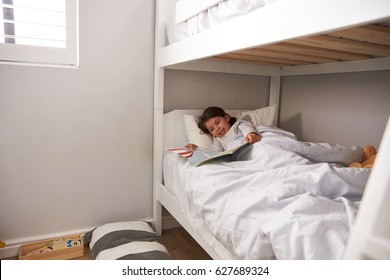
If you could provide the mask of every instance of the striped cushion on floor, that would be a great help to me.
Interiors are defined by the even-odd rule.
[[[168,260],[172,259],[168,253],[164,245],[161,244],[156,234],[148,223],[143,221],[133,221],[129,222],[120,222],[107,224],[100,226],[85,234],[84,239],[87,244],[88,242],[91,252],[91,258],[98,260],[113,260],[117,259],[122,260]]]

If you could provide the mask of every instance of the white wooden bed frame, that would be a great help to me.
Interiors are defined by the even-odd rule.
[[[271,77],[270,104],[279,104],[280,81],[282,76],[365,71],[390,70],[390,57],[385,57],[363,60],[287,67],[251,64],[236,62],[206,59],[214,56],[248,48],[266,46],[276,43],[349,28],[390,19],[390,0],[315,0],[310,1],[300,0],[288,1],[282,0],[214,28],[167,46],[165,26],[175,8],[176,0],[156,0],[155,76],[154,95],[154,205],[154,223],[157,233],[161,235],[162,223],[162,204],[172,215],[215,260],[221,258],[220,254],[204,240],[202,236],[193,228],[181,211],[179,202],[167,191],[162,182],[163,134],[164,69],[175,69],[261,75]],[[388,124],[379,149],[379,155],[370,177],[359,213],[347,247],[345,258],[352,259],[362,259],[367,258],[380,259],[390,259],[390,226],[387,215],[390,211],[390,206],[384,202],[390,201],[390,174],[387,160],[390,158],[390,124]],[[211,6],[219,0],[179,0],[177,10],[184,10],[176,19],[180,21],[188,19],[198,12]],[[253,28],[256,26],[272,26],[272,28]],[[194,2],[196,10],[192,9]]]

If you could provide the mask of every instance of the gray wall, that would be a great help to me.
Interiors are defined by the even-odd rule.
[[[282,84],[280,127],[295,133],[300,139],[313,142],[334,141],[346,146],[371,144],[378,147],[385,127],[390,114],[390,71],[379,71],[375,72],[367,72],[287,77],[283,77]]]
[[[154,24],[154,0],[117,0],[113,1],[93,0],[84,0],[80,2],[80,69],[65,69],[0,65],[0,235],[2,240],[26,239],[43,235],[77,230],[115,221],[148,218],[152,217],[152,168],[153,102]]]
[[[165,70],[164,93],[164,110],[169,111],[176,109],[203,109],[209,106],[218,106],[227,109],[251,109],[260,108],[268,105],[269,101],[269,78],[265,77],[246,75],[217,73],[192,71],[170,70]]]

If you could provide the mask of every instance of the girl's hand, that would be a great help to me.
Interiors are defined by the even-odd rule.
[[[259,134],[252,132],[250,133],[248,133],[245,138],[245,141],[249,143],[253,143],[258,142],[261,140],[261,136]]]
[[[191,149],[191,150],[195,150],[197,147],[197,145],[191,143],[189,144],[188,144],[184,147]]]

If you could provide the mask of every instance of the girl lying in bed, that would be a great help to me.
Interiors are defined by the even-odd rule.
[[[253,125],[249,116],[243,116],[239,121],[234,117],[230,117],[222,108],[216,107],[210,107],[204,110],[203,114],[199,117],[198,126],[204,133],[213,135],[214,141],[211,149],[217,152],[222,152],[243,144],[243,139],[249,143],[254,143],[260,141],[261,137]],[[194,144],[187,144],[187,148],[195,149],[197,146]]]
[[[362,148],[358,146],[354,146],[349,148],[333,143],[317,143],[303,142],[298,140],[295,135],[279,128],[267,126],[258,126],[256,129],[252,124],[250,116],[247,115],[238,120],[234,117],[230,117],[222,108],[216,107],[208,107],[199,118],[198,125],[203,132],[213,136],[214,142],[211,149],[218,152],[225,151],[240,145],[246,142],[253,143],[261,141],[263,143],[271,144],[280,148],[292,151],[312,161],[317,162],[341,163],[347,166],[353,162],[361,162],[369,156],[364,153]],[[185,146],[191,149],[196,149],[197,145],[191,143]]]

